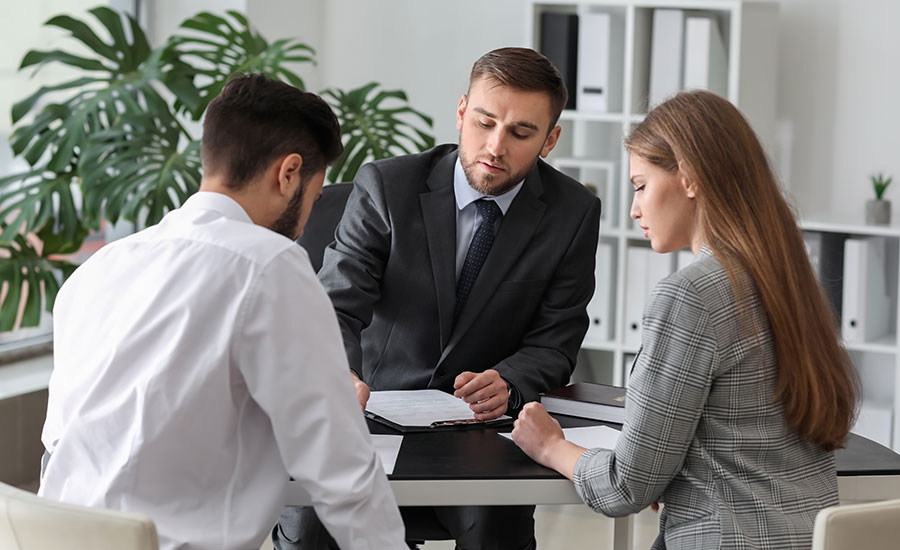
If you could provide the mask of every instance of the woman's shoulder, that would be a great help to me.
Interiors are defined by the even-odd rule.
[[[662,293],[676,293],[683,296],[692,295],[714,311],[723,308],[729,308],[735,305],[735,295],[732,283],[724,266],[709,247],[704,246],[696,255],[692,262],[669,276],[658,285],[659,289]],[[750,280],[742,271],[735,274],[742,285]]]

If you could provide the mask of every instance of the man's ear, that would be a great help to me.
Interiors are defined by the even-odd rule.
[[[458,105],[457,114],[457,124],[456,126],[458,131],[462,131],[463,118],[466,110],[467,102],[467,94],[462,94]]]
[[[550,132],[545,140],[540,153],[541,158],[546,158],[556,145],[561,134],[562,127],[557,124]]]
[[[284,196],[291,197],[300,181],[300,172],[303,162],[302,156],[296,153],[292,153],[282,158],[278,166],[278,186],[280,194]]]

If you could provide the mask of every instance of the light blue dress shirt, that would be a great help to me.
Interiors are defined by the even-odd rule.
[[[478,200],[484,198],[495,200],[504,216],[524,183],[524,179],[507,192],[499,196],[486,195],[476,190],[470,186],[460,161],[458,157],[456,162],[454,174],[454,190],[457,208],[456,217],[456,278],[458,279],[464,263],[472,239],[482,220],[474,203]],[[502,218],[495,223],[500,223]]]

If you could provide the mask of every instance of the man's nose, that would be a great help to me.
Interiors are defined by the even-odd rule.
[[[505,151],[505,137],[502,131],[496,130],[490,134],[487,141],[486,146],[487,151],[494,157],[500,157],[504,155]]]

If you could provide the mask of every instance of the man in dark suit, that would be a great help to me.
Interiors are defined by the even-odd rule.
[[[473,65],[468,91],[458,105],[459,146],[442,145],[423,153],[374,162],[361,168],[333,242],[325,252],[320,278],[336,308],[360,403],[364,405],[371,390],[436,388],[465,399],[480,420],[515,412],[545,390],[568,383],[588,322],[586,306],[593,292],[595,252],[599,233],[600,201],[581,185],[542,161],[556,145],[561,129],[556,123],[568,95],[559,73],[547,59],[530,49],[506,48],[487,53]],[[534,549],[533,506],[402,508],[410,536],[424,517],[443,526],[463,549]],[[273,537],[280,548],[289,548],[288,540],[305,539],[300,548],[318,547],[310,511],[298,522],[297,511],[287,509]]]

